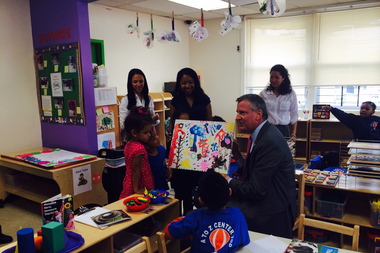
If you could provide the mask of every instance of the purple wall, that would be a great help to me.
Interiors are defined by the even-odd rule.
[[[52,45],[57,45],[78,42],[80,43],[80,48],[82,68],[82,74],[84,98],[84,107],[86,126],[56,124],[41,122],[42,142],[44,147],[66,149],[71,151],[97,155],[97,142],[96,121],[93,80],[92,71],[92,62],[89,24],[88,7],[86,2],[75,0],[30,0],[31,20],[32,28],[33,44],[34,48],[40,48]],[[69,31],[70,36],[56,40],[51,39],[47,34],[50,32],[62,30]],[[62,34],[68,34],[67,32]]]

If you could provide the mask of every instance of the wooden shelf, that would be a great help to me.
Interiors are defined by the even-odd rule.
[[[165,148],[166,146],[166,131],[165,120],[169,117],[170,105],[172,97],[170,93],[162,92],[159,92],[155,93],[149,93],[149,95],[153,98],[154,104],[154,108],[155,112],[159,114],[160,122],[156,127],[157,134],[159,137],[161,143]]]
[[[96,204],[103,205],[107,203],[107,194],[101,182],[92,182],[92,190],[78,194],[74,194],[73,179],[73,168],[84,166],[89,166],[92,176],[103,173],[105,165],[105,160],[101,158],[86,161],[82,163],[75,164],[52,169],[47,169],[23,161],[9,158],[20,154],[24,154],[32,152],[36,152],[46,149],[44,148],[35,148],[6,154],[0,157],[0,199],[5,199],[9,193],[15,194],[39,203],[59,193],[72,195],[74,198],[74,207],[78,207],[87,204]],[[6,182],[6,174],[10,173],[24,173],[28,175],[28,180],[24,182]]]
[[[84,240],[84,244],[78,248],[70,252],[75,253],[79,252],[86,253],[96,253],[100,252],[105,253],[114,253],[113,244],[114,235],[124,230],[131,232],[140,227],[146,229],[145,222],[150,220],[155,222],[156,229],[163,230],[169,222],[178,217],[179,211],[179,203],[177,199],[167,198],[168,204],[164,205],[150,205],[150,207],[154,209],[149,213],[137,212],[126,212],[131,216],[131,220],[110,226],[105,229],[99,229],[76,221],[75,227],[72,231],[81,235]],[[117,201],[103,207],[103,208],[111,210],[116,210],[120,209],[125,210],[125,207],[122,202],[124,200],[119,200]],[[149,236],[153,252],[158,251],[157,240],[157,236],[154,234]],[[179,240],[175,240],[171,246],[172,252],[179,252]],[[0,247],[0,252],[14,246],[16,242]]]
[[[27,181],[20,184],[11,184],[5,183],[4,188],[6,192],[14,194],[33,201],[39,203],[49,198],[53,195],[56,195],[60,193],[60,190],[58,185],[55,181],[44,178],[38,177],[29,176]],[[25,174],[28,175],[30,174]]]
[[[360,225],[360,241],[359,246],[362,252],[368,252],[368,239],[365,239],[367,230],[376,230],[380,235],[380,229],[371,225],[370,222],[370,196],[380,194],[380,180],[371,178],[348,176],[341,176],[335,187],[310,183],[306,183],[305,188],[312,191],[312,210],[310,214],[306,214],[307,217],[313,218],[345,225]],[[342,218],[330,218],[322,216],[317,213],[317,201],[318,197],[327,192],[335,192],[338,191],[347,195],[347,200],[344,209]],[[344,244],[340,246],[339,240],[337,240],[328,243],[337,243],[334,247],[342,247],[344,248],[349,247],[349,243],[344,240]]]
[[[348,145],[349,151],[346,153],[350,154],[348,161],[347,160],[349,174],[361,176],[365,177],[380,178],[380,144],[379,142],[351,141]]]
[[[148,94],[151,96],[153,100],[154,108],[154,112],[158,114],[160,119],[160,123],[157,125],[155,127],[161,143],[164,147],[166,147],[166,143],[165,124],[165,120],[169,115],[170,105],[172,98],[172,97],[171,93],[163,92],[153,92]],[[119,103],[124,96],[117,96]],[[120,130],[120,123],[118,120],[117,125],[118,123],[118,127]],[[116,138],[120,140],[120,137]]]

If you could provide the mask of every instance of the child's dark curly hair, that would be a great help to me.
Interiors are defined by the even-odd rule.
[[[128,142],[131,138],[131,131],[134,130],[138,132],[142,130],[146,125],[153,125],[154,121],[152,117],[149,112],[149,109],[145,107],[134,107],[130,110],[130,114],[125,118],[124,125],[123,135]]]
[[[202,200],[204,205],[210,209],[217,210],[222,208],[226,205],[229,200],[230,192],[228,183],[224,177],[220,174],[216,172],[212,169],[209,170],[203,174],[199,182],[198,190],[199,192],[199,196]]]

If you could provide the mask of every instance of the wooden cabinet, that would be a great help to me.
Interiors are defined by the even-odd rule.
[[[177,199],[168,198],[168,204],[164,205],[150,205],[153,210],[147,213],[139,212],[128,212],[132,219],[129,221],[113,225],[105,229],[100,229],[77,222],[76,227],[73,231],[82,235],[86,243],[72,253],[79,252],[90,253],[92,252],[113,253],[113,236],[117,233],[126,230],[129,232],[149,237],[153,252],[158,250],[157,242],[158,240],[154,230],[163,230],[167,224],[171,222],[174,219],[178,217],[179,209],[179,203]],[[110,210],[115,210],[120,209],[125,210],[125,206],[123,205],[122,200],[120,200],[103,207]],[[168,245],[170,252],[179,252],[179,241],[173,242],[172,245]]]
[[[309,152],[309,160],[317,156],[329,151],[335,151],[339,152],[344,164],[349,159],[347,144],[353,139],[352,131],[342,123],[337,120],[325,120],[311,119],[309,123]]]
[[[349,174],[361,176],[365,177],[380,178],[380,142],[376,141],[370,142],[364,142],[352,141],[348,144],[350,158],[349,158],[348,163],[347,161]]]
[[[326,152],[334,150],[340,153],[344,163],[346,163],[349,157],[347,144],[353,139],[351,128],[350,129],[340,122],[336,120],[315,120],[317,119],[305,120],[303,119],[298,121],[297,126],[297,137],[295,140],[295,155],[294,160],[298,163],[308,163],[313,158],[318,155],[322,155]],[[235,129],[235,137],[239,145],[239,150],[245,155],[248,134],[239,133],[239,129]]]
[[[149,96],[151,96],[153,100],[154,106],[154,112],[158,114],[160,119],[160,123],[159,124],[155,126],[157,133],[160,139],[161,144],[165,147],[166,147],[166,143],[165,124],[165,119],[169,116],[169,112],[170,104],[172,99],[172,95],[170,93],[162,92],[155,92],[153,93],[149,93]],[[119,106],[121,100],[124,96],[117,96],[119,102]],[[117,124],[120,125],[120,123],[118,120]]]
[[[116,87],[104,87],[100,88],[94,88],[95,98],[96,122],[98,142],[98,150],[100,147],[115,148],[121,146],[122,142],[120,133],[119,114],[119,108],[117,98],[117,91]]]
[[[309,120],[300,120],[297,124],[297,137],[294,142],[293,148],[295,153],[294,158],[295,162],[300,163],[307,163],[309,159],[310,155],[309,154]],[[240,130],[235,127],[235,138],[239,146],[239,150],[245,158],[245,156],[247,143],[248,137],[249,139],[249,134],[244,133],[240,133],[239,131]]]
[[[380,235],[380,227],[375,227],[370,224],[370,196],[376,195],[380,194],[380,180],[376,179],[351,176],[342,176],[335,187],[321,185],[319,184],[306,183],[305,189],[308,191],[312,191],[312,208],[310,213],[305,216],[341,224],[354,226],[355,224],[360,226],[360,240],[359,247],[361,252],[370,252],[369,249],[367,233]],[[318,202],[323,194],[341,194],[346,197],[346,201],[342,208],[343,216],[340,218],[329,218],[320,215],[321,211],[318,212]],[[341,236],[337,237],[333,236],[328,244],[338,247],[347,249],[351,244],[347,238]]]
[[[295,140],[295,162],[300,163],[307,163],[309,159],[309,147],[308,143],[309,129],[309,120],[299,120],[297,123],[297,130],[296,134],[297,136]]]
[[[95,227],[78,222],[75,223],[75,227],[72,231],[81,235],[84,240],[84,244],[78,248],[71,251],[73,253],[79,252],[88,253],[114,253],[113,245],[115,234],[116,234],[124,230],[144,236],[148,236],[154,253],[158,250],[157,244],[158,238],[156,235],[156,230],[163,230],[169,222],[178,217],[179,211],[179,203],[177,199],[169,198],[168,197],[166,205],[159,204],[148,206],[153,209],[148,212],[126,212],[131,216],[131,220],[124,222],[112,225],[104,229],[100,229]],[[103,208],[111,210],[127,210],[122,200],[117,201],[103,207]],[[179,252],[179,240],[175,240],[168,244],[168,252]],[[15,245],[16,241],[12,243],[0,248],[0,252],[1,252]]]
[[[160,123],[156,126],[157,135],[159,136],[161,144],[165,147],[166,147],[166,130],[165,121],[169,116],[170,104],[172,99],[172,95],[169,93],[161,92],[157,92],[159,93],[149,93],[149,94],[153,99],[155,112],[158,113],[160,119]]]
[[[107,203],[107,194],[103,187],[101,180],[89,179],[91,183],[91,190],[74,195],[73,176],[73,168],[89,165],[91,169],[91,174],[93,178],[101,177],[105,164],[105,160],[101,158],[97,158],[94,160],[89,160],[82,163],[75,164],[49,169],[43,168],[11,157],[22,154],[41,151],[44,148],[34,148],[36,149],[25,150],[1,155],[0,160],[0,200],[3,200],[11,193],[33,201],[39,203],[60,193],[64,195],[69,194],[73,196],[74,202],[74,208],[88,204],[96,204],[103,205]],[[14,180],[9,180],[13,177]]]
[[[165,135],[167,130],[166,127],[166,121],[171,117],[170,112],[170,107],[172,98],[173,98],[171,93],[166,92],[162,93],[164,100],[164,111],[165,109],[164,115],[164,119],[161,120],[164,120],[165,133]],[[166,144],[166,141],[165,142]]]
[[[98,138],[99,138],[104,134],[106,135],[111,133],[115,135],[115,139],[114,148],[119,147],[122,145],[122,141],[120,132],[119,113],[119,108],[117,104],[113,105],[101,106],[96,106],[96,111],[101,110],[102,110],[107,107],[108,113],[103,114],[97,116],[97,121],[101,121],[103,117],[101,116],[105,115],[109,115],[107,116],[110,117],[113,122],[113,128],[107,129],[100,131],[98,131]],[[98,125],[102,124],[99,122],[97,122],[97,126]]]

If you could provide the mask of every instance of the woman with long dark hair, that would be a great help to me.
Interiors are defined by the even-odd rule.
[[[154,112],[154,106],[153,99],[148,95],[149,91],[148,84],[146,77],[142,70],[135,68],[130,70],[128,75],[127,82],[127,95],[121,100],[119,108],[119,114],[120,126],[122,130],[124,128],[124,124],[125,118],[129,115],[130,111],[134,106],[138,107],[142,106],[148,108],[150,115],[152,115],[156,126],[158,124],[160,123],[158,114]]]
[[[263,98],[266,104],[268,112],[268,121],[276,126],[280,131],[284,137],[296,138],[296,134],[298,117],[298,110],[297,97],[295,92],[292,88],[290,79],[288,71],[283,65],[277,64],[272,67],[270,71],[270,80],[269,84],[265,90],[261,91],[259,95]]]
[[[201,87],[199,78],[195,71],[190,68],[183,68],[177,73],[176,86],[174,92],[174,96],[171,102],[170,110],[170,114],[172,118],[171,127],[168,133],[172,133],[172,131],[174,124],[175,114],[179,112],[187,115],[188,120],[211,120],[212,116],[211,102],[210,98],[206,95]],[[184,215],[189,211],[193,209],[193,193],[195,188],[198,184],[202,172],[196,171],[178,169],[174,169],[172,174],[171,185],[175,192],[175,197],[183,203],[183,212],[180,210],[180,215]]]

